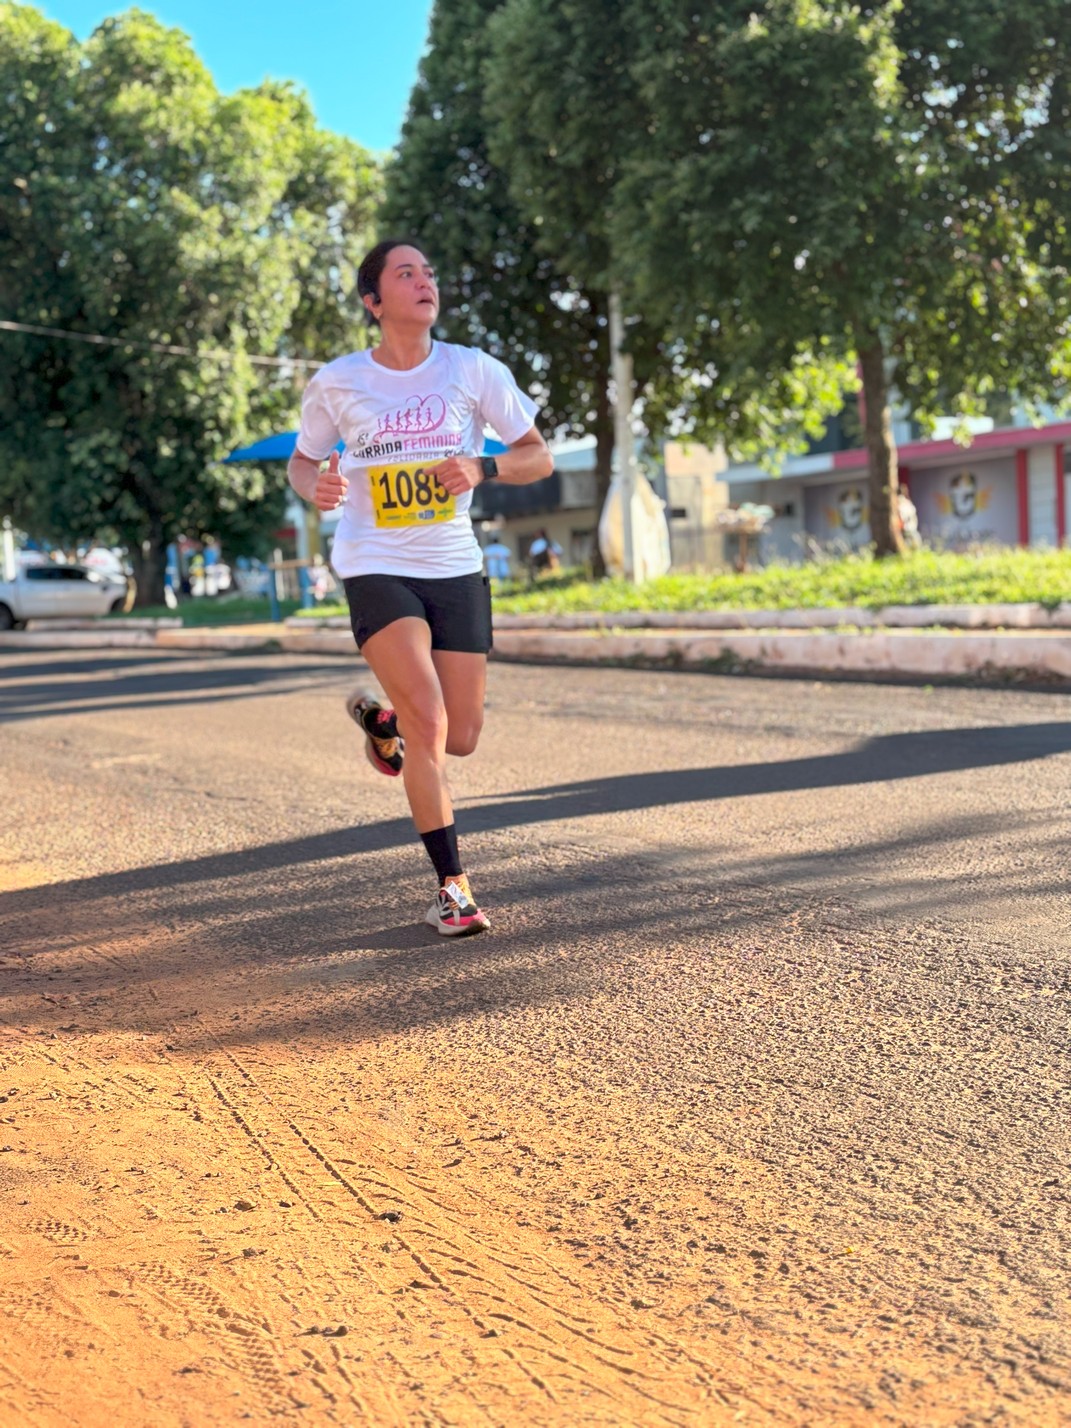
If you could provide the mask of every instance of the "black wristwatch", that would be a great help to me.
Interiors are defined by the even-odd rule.
[[[484,456],[479,459],[484,480],[494,479],[498,477],[498,469],[496,459],[492,456]]]

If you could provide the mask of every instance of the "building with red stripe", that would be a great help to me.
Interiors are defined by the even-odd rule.
[[[1063,547],[1068,544],[1068,522],[1071,503],[1071,422],[1054,422],[1040,427],[1018,426],[978,431],[966,448],[949,437],[927,440],[903,440],[898,444],[899,478],[918,510],[920,536],[924,543],[954,548],[980,544]],[[746,501],[771,505],[776,513],[762,542],[765,560],[798,559],[813,547],[860,548],[870,543],[866,450],[855,448],[820,452],[787,460],[777,478],[753,465],[733,465],[725,474],[733,506]]]

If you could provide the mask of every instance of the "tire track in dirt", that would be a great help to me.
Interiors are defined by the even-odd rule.
[[[288,1167],[284,1162],[286,1157],[269,1148],[270,1126],[265,1126],[263,1112],[268,1102],[263,1096],[249,1105],[239,1106],[232,1088],[225,1083],[226,1070],[237,1064],[232,1056],[224,1056],[222,1067],[215,1067],[208,1058],[198,1058],[196,1064],[226,1116],[253,1147],[266,1166],[295,1197],[295,1202],[317,1227],[317,1256],[319,1271],[329,1280],[331,1289],[337,1291],[338,1280],[327,1267],[327,1250],[332,1247],[343,1264],[352,1260],[352,1251],[344,1232],[336,1222],[333,1208],[321,1196],[319,1201],[301,1185],[301,1167]],[[360,1265],[361,1278],[368,1281],[368,1291],[379,1297],[400,1293],[403,1285],[392,1286],[370,1268],[368,1257]],[[417,1378],[393,1349],[383,1351],[395,1370],[407,1382]],[[412,1330],[408,1315],[400,1305],[395,1305],[391,1315]],[[325,1374],[325,1366],[304,1348],[302,1353],[311,1363],[315,1359],[316,1373]],[[336,1352],[335,1367],[341,1367],[341,1359]],[[384,1417],[384,1421],[402,1421],[397,1417]],[[392,1410],[395,1416],[401,1411],[395,1403]],[[452,1365],[454,1373],[460,1371],[462,1365]],[[381,1415],[387,1411],[381,1406]]]
[[[1013,1203],[1007,1190],[1031,1187],[1024,1148],[1038,1123],[1036,1088],[1049,1084],[1006,1045],[1017,1027],[1008,1008],[1036,992],[1009,981],[1002,949],[968,941],[950,957],[940,929],[884,932],[841,924],[842,910],[811,901],[789,918],[800,947],[784,949],[780,982],[744,967],[733,1017],[766,1059],[739,1054],[737,1085],[712,1078],[698,1094],[728,1103],[720,1117],[701,1107],[718,1153],[706,1160],[642,1111],[659,1068],[644,1035],[652,1018],[650,973],[615,950],[615,977],[630,976],[644,997],[640,1016],[621,999],[566,1125],[560,1091],[550,1126],[511,1117],[512,1155],[476,1148],[485,1124],[525,1095],[505,1054],[485,1061],[482,1046],[532,1036],[519,996],[506,1017],[485,1015],[487,977],[514,970],[495,946],[462,995],[435,969],[445,958],[389,956],[390,942],[325,941],[334,962],[320,1003],[306,995],[319,959],[311,943],[291,954],[238,932],[228,912],[203,925],[186,965],[190,919],[96,950],[111,969],[108,1004],[63,1047],[88,1046],[82,1089],[54,1077],[56,1135],[77,1124],[63,1107],[112,1103],[155,1126],[159,1144],[114,1166],[123,1195],[113,1228],[65,1240],[73,1216],[39,1204],[33,1236],[62,1259],[95,1256],[88,1273],[74,1264],[53,1292],[76,1280],[122,1285],[136,1307],[142,1342],[153,1313],[180,1328],[200,1387],[241,1384],[257,1413],[345,1423],[352,1404],[395,1390],[372,1414],[374,1422],[679,1422],[694,1398],[692,1421],[719,1422],[719,1398],[702,1381],[702,1353],[725,1348],[727,1415],[763,1414],[748,1392],[776,1394],[786,1421],[977,1423],[964,1406],[983,1397],[1013,1421],[1048,1423],[1052,1397],[1020,1397],[1026,1374],[1061,1392],[1051,1343],[1016,1341],[1005,1330],[1065,1301],[1058,1260],[1026,1254],[1043,1202]],[[965,1098],[912,1093],[910,1121],[898,1083],[879,1084],[850,1020],[824,1013],[846,1000],[866,1017],[900,1081],[949,1066],[940,1043],[969,1055],[963,1071],[1023,1088],[1023,1114],[1004,1143],[1003,1163],[990,1160]],[[869,1117],[867,1101],[887,1106],[886,1137],[866,1171],[850,1159],[862,1144],[851,1103],[823,1093],[828,1072],[820,1040],[789,1010],[805,976],[819,995],[818,1031],[836,1034],[859,1059],[843,1084]],[[299,1410],[237,1350],[238,1334],[198,1296],[147,1272],[151,1264],[216,1293],[227,1312],[272,1338],[271,1353],[311,1406]],[[749,884],[711,896],[684,875],[673,886],[687,905],[733,924],[786,925],[786,901]],[[400,1093],[408,1069],[425,1081],[412,1099],[426,1148],[456,1127],[466,1149],[414,1165]],[[810,1156],[792,1160],[791,1104],[829,1107]],[[976,995],[966,1018],[941,978],[946,959],[970,987],[1000,972],[999,1008]],[[368,1079],[358,1102],[333,1115],[331,1059],[342,1054],[346,1072]],[[928,1157],[944,1167],[946,1149],[966,1178],[952,1193],[912,1173]],[[670,1036],[686,975],[657,1009],[662,1033],[691,1061],[688,1035]],[[720,1240],[717,1259],[670,1258],[695,1221],[698,1237]],[[577,1060],[604,992],[583,986],[586,1018],[563,1048]],[[163,1097],[179,1098],[195,1129],[172,1158],[167,1131],[177,1121]],[[50,996],[40,1021],[66,1035],[76,997]],[[300,1226],[274,1231],[260,1201],[290,1200]],[[623,1305],[667,1264],[670,1273],[632,1321]],[[916,977],[904,1006],[884,992],[885,967]],[[632,1112],[599,1103],[628,1079],[639,1084]],[[637,1389],[667,1383],[685,1404],[661,1410]],[[479,1117],[451,1116],[451,1098],[482,1089]],[[507,1349],[561,1388],[553,1402],[507,1355]],[[519,1228],[525,1195],[540,1197],[541,1233]],[[271,1006],[283,963],[293,966],[291,1005]],[[455,1021],[436,1039],[443,1003],[477,1029],[466,1042]],[[728,937],[702,932],[715,975]],[[749,1185],[715,1178],[735,1152]],[[422,1006],[423,1020],[399,1013],[397,985]],[[704,1005],[690,1025],[702,1037],[720,1029]],[[702,1162],[714,1213],[691,1195]],[[961,1287],[984,1290],[992,1332]],[[667,930],[658,963],[672,977],[676,949]],[[657,867],[632,858],[644,881],[663,888]],[[529,1076],[571,1070],[528,1057]],[[175,1180],[205,1172],[200,1200]],[[607,1181],[605,1201],[585,1201],[597,1173]],[[663,1185],[663,1156],[675,1141],[683,1147]],[[606,1380],[620,1398],[595,1400],[590,1387]],[[170,1423],[171,1399],[158,1401],[154,1422]],[[233,1215],[236,1197],[258,1202],[256,1211]],[[588,949],[569,946],[570,977]],[[791,1214],[766,1208],[791,1191]],[[184,1020],[172,997],[206,1015]],[[661,1122],[688,1115],[664,1101]],[[762,947],[777,960],[778,936],[770,933]],[[931,1394],[952,1399],[938,1417]]]
[[[373,1221],[406,1213],[413,1222],[407,1236],[392,1226],[392,1238],[409,1255],[416,1270],[452,1300],[485,1339],[500,1339],[505,1325],[530,1335],[521,1353],[502,1343],[495,1344],[496,1356],[507,1359],[538,1393],[555,1403],[555,1381],[608,1397],[614,1421],[657,1421],[652,1412],[668,1423],[687,1422],[697,1411],[717,1405],[727,1409],[731,1400],[715,1386],[712,1368],[679,1343],[648,1330],[642,1338],[618,1321],[572,1313],[561,1302],[562,1295],[590,1308],[590,1301],[566,1265],[552,1265],[547,1257],[514,1247],[523,1267],[487,1254],[473,1235],[466,1235],[464,1247],[444,1233],[454,1213],[405,1177],[381,1178],[393,1168],[386,1153],[356,1176],[341,1169],[346,1157],[331,1157],[297,1120],[279,1108],[234,1051],[216,1041],[216,1046],[261,1111],[269,1109],[305,1150]],[[223,1078],[202,1061],[201,1066],[215,1097],[312,1218],[322,1222],[326,1216],[282,1162],[224,1086]],[[680,1382],[683,1367],[692,1378],[690,1403],[667,1396],[667,1385]],[[485,1201],[470,1216],[487,1222],[495,1214]],[[537,1262],[542,1263],[544,1283],[536,1287],[521,1275],[538,1275]],[[544,1360],[544,1370],[536,1374],[528,1365],[530,1355]],[[94,953],[119,966],[124,960],[96,947]],[[143,991],[159,1009],[161,1002],[150,981]],[[466,1294],[460,1280],[469,1279],[479,1287]],[[506,1283],[494,1277],[494,1265],[505,1271]],[[437,1255],[457,1263],[436,1268]],[[422,1199],[423,1223],[413,1201]],[[459,1364],[456,1371],[472,1375],[468,1365]],[[376,1209],[372,1196],[389,1209]],[[424,1251],[414,1240],[426,1239]],[[600,1376],[594,1364],[609,1372]],[[622,1392],[627,1402],[615,1404]]]
[[[244,1262],[240,1253],[224,1257],[209,1246],[190,1253],[188,1238],[175,1240],[165,1185],[152,1187],[163,1211],[152,1210],[145,1225],[144,1186],[153,1176],[138,1169],[137,1196],[126,1193],[116,1215],[94,1214],[83,1223],[27,1211],[16,1228],[23,1286],[0,1294],[3,1321],[16,1349],[19,1367],[5,1360],[5,1379],[14,1422],[28,1422],[43,1406],[32,1377],[32,1366],[72,1359],[103,1336],[113,1350],[132,1337],[145,1347],[135,1364],[117,1363],[116,1377],[126,1396],[144,1394],[144,1366],[159,1356],[147,1340],[170,1347],[179,1355],[171,1374],[204,1374],[197,1387],[212,1378],[228,1398],[237,1386],[255,1421],[302,1416],[315,1404],[323,1422],[351,1423],[355,1415],[376,1423],[406,1422],[399,1404],[383,1391],[361,1392],[335,1343],[325,1353],[326,1363],[298,1341],[295,1324],[280,1324],[274,1299],[227,1272],[232,1261]],[[71,1106],[86,1085],[104,1087],[129,1109],[153,1104],[164,1076],[101,1073],[101,1067],[67,1046],[61,1056],[30,1044],[21,1060],[22,1080],[35,1061],[47,1076],[32,1088],[47,1107]],[[74,1422],[109,1421],[88,1389]],[[233,1421],[225,1403],[215,1407],[199,1398],[206,1423]],[[174,1403],[157,1402],[152,1422],[183,1422]],[[214,1156],[234,1159],[227,1135],[214,1139]],[[70,1405],[53,1406],[58,1421],[72,1422]],[[167,1258],[144,1257],[147,1243],[154,1244]],[[122,1320],[120,1335],[104,1327],[109,1317]],[[174,1088],[189,1089],[189,1077],[177,1075]],[[201,1132],[212,1129],[200,1115],[196,1122]],[[64,1081],[86,1072],[79,1086]],[[295,1382],[295,1363],[304,1370]],[[44,1184],[37,1198],[49,1197]],[[122,1171],[113,1178],[121,1189]],[[42,1245],[57,1253],[42,1255]]]
[[[175,1336],[174,1313],[184,1315],[188,1334],[201,1334],[210,1339],[223,1366],[247,1386],[264,1415],[278,1416],[281,1405],[303,1406],[300,1397],[292,1392],[286,1378],[287,1369],[270,1324],[265,1319],[258,1322],[235,1307],[233,1302],[200,1279],[155,1261],[142,1261],[132,1268],[140,1289],[158,1300],[169,1312],[167,1317],[149,1318],[149,1330],[165,1340]]]
[[[94,1166],[88,1179],[110,1180],[109,1210],[82,1224],[49,1212],[26,1215],[20,1231],[60,1252],[77,1252],[75,1304],[88,1306],[87,1314],[52,1322],[51,1354],[91,1335],[104,1295],[117,1298],[139,1334],[190,1360],[171,1373],[199,1372],[198,1386],[235,1384],[256,1418],[317,1415],[324,1423],[353,1421],[355,1415],[385,1424],[529,1421],[676,1424],[706,1420],[724,1402],[708,1370],[677,1347],[659,1347],[591,1303],[568,1260],[558,1263],[520,1243],[487,1202],[463,1207],[397,1166],[404,1156],[373,1123],[348,1124],[346,1144],[336,1144],[310,1107],[282,1106],[272,1075],[251,1066],[195,1020],[169,1017],[150,980],[129,982],[123,997],[152,1034],[63,1038],[62,1049],[38,1043],[24,1049],[43,1067],[39,1093],[54,1116],[81,1114],[150,1117],[160,1132],[182,1112],[183,1134],[147,1155],[145,1145],[124,1145],[111,1167]],[[190,1222],[176,1239],[176,1195],[168,1180],[177,1165],[189,1180],[205,1164],[219,1164],[288,1203],[309,1229],[290,1233],[288,1252],[299,1246],[302,1293],[268,1250],[240,1249]],[[350,1332],[341,1340],[307,1323],[309,1301],[337,1304]],[[78,949],[129,972],[131,958],[82,944]],[[171,1422],[156,1384],[157,1419]],[[199,1034],[201,1049],[188,1056],[180,1047]],[[45,1323],[35,1318],[30,1339],[44,1335]],[[144,1255],[147,1243],[171,1253]],[[205,1422],[216,1422],[208,1395]],[[191,1164],[189,1137],[200,1152]],[[42,1291],[55,1302],[58,1286]]]
[[[38,1425],[43,1423],[42,1414],[55,1414],[55,1404],[50,1401],[47,1390],[37,1376],[31,1378],[18,1371],[6,1355],[0,1355],[0,1407],[3,1411],[3,1421],[23,1425]]]
[[[512,1246],[514,1259],[491,1255],[474,1236],[452,1221],[443,1207],[407,1177],[393,1173],[387,1159],[356,1162],[325,1146],[324,1138],[278,1107],[233,1050],[220,1049],[236,1079],[226,1086],[219,1070],[211,1078],[217,1094],[246,1133],[262,1143],[264,1132],[251,1128],[253,1116],[238,1107],[239,1098],[255,1102],[260,1121],[284,1127],[303,1150],[361,1208],[369,1224],[386,1219],[393,1240],[409,1259],[418,1276],[407,1287],[415,1291],[436,1288],[456,1313],[466,1317],[477,1332],[481,1358],[504,1359],[550,1404],[561,1404],[564,1392],[583,1386],[605,1399],[613,1421],[685,1422],[712,1402],[728,1407],[728,1400],[715,1389],[709,1368],[691,1357],[696,1376],[691,1402],[670,1395],[680,1381],[679,1364],[641,1342],[618,1322],[575,1312],[579,1286],[544,1257],[542,1271],[520,1246]],[[522,1336],[516,1349],[504,1342],[486,1343],[499,1339],[507,1327]],[[266,1160],[274,1162],[276,1155],[265,1149]],[[406,1221],[403,1231],[391,1219]]]

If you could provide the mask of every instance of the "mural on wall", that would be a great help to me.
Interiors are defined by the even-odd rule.
[[[804,505],[804,524],[808,535],[824,544],[845,545],[853,549],[864,547],[870,543],[869,508],[865,483],[852,480],[842,485],[826,485],[808,488],[805,492]]]
[[[967,521],[988,508],[992,495],[992,487],[979,487],[978,479],[975,473],[969,470],[962,470],[951,478],[948,495],[938,493],[938,506],[943,514],[953,516],[961,522]]]
[[[999,459],[962,466],[911,472],[910,483],[911,496],[918,511],[920,535],[924,541],[957,548],[979,543],[1016,544],[1018,537],[1018,510],[1015,479],[1014,459]]]

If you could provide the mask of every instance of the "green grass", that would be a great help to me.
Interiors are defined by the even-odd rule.
[[[140,618],[181,618],[184,627],[209,627],[225,625],[263,623],[271,620],[270,602],[267,597],[235,595],[183,599],[175,609],[164,606],[137,607],[129,612],[130,616]],[[279,600],[279,608],[284,619],[300,608],[298,600]],[[106,618],[120,621],[125,617],[118,615]]]
[[[746,610],[860,607],[873,610],[889,605],[1037,603],[1049,608],[1071,599],[1071,551],[989,548],[962,554],[922,550],[898,559],[875,561],[868,554],[795,566],[772,566],[744,574],[728,573],[668,575],[638,587],[615,579],[594,583],[578,572],[566,572],[540,580],[534,588],[517,581],[502,584],[495,592],[495,612],[516,614],[594,612],[612,613],[629,610],[691,611],[714,609]],[[345,614],[345,606],[321,606],[310,615]]]

